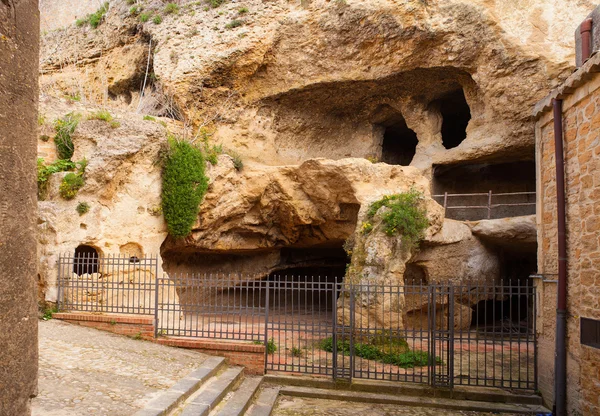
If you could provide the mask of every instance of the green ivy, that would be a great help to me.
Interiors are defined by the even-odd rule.
[[[78,125],[81,115],[74,113],[68,113],[62,118],[55,120],[54,125],[56,133],[54,140],[57,150],[59,158],[65,160],[70,160],[74,152],[74,145],[72,140],[72,136]]]
[[[192,227],[198,217],[199,207],[208,188],[208,179],[205,174],[205,161],[202,151],[197,147],[187,142],[169,138],[169,150],[166,155],[163,173],[162,206],[163,213],[169,233],[173,236],[178,238],[187,236],[191,233]]]
[[[367,219],[372,220],[377,212],[383,207],[389,208],[382,215],[382,221],[384,228],[384,232],[389,236],[400,234],[407,245],[411,247],[415,246],[423,237],[425,231],[429,225],[427,217],[427,212],[423,205],[423,194],[411,188],[409,192],[385,196],[371,205],[367,213]]]

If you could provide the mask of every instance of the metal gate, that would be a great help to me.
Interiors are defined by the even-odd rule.
[[[267,310],[265,343],[267,347],[266,370],[326,375],[345,380],[356,378],[422,383],[442,387],[458,385],[482,386],[532,390],[536,390],[535,288],[529,285],[462,285],[386,284],[354,285],[342,284],[335,279],[289,278],[269,281],[269,306]]]

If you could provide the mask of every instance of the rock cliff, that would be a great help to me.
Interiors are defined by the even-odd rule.
[[[137,250],[142,254],[161,253],[164,269],[171,272],[204,271],[244,272],[263,277],[278,271],[323,268],[342,275],[348,263],[358,279],[402,283],[407,277],[427,284],[447,280],[493,282],[505,274],[502,264],[515,241],[530,252],[535,228],[529,219],[468,223],[444,219],[444,210],[430,195],[441,165],[451,167],[533,161],[534,138],[531,111],[533,104],[572,70],[571,32],[592,7],[592,1],[580,0],[571,5],[569,15],[561,13],[560,0],[497,1],[487,0],[378,0],[226,1],[214,8],[200,2],[180,1],[178,11],[168,14],[159,0],[112,1],[98,27],[76,22],[101,4],[83,1],[65,15],[56,0],[42,0],[40,5],[45,32],[41,51],[41,138],[53,135],[51,121],[73,111],[86,114],[101,108],[111,110],[119,124],[115,127],[101,120],[82,120],[74,135],[75,159],[88,158],[85,185],[73,201],[64,201],[57,195],[61,174],[53,174],[47,200],[40,202],[41,297],[55,301],[56,255],[61,252],[71,252],[80,244],[91,245],[104,254]],[[160,211],[160,154],[169,133],[188,138],[203,137],[241,155],[245,168],[238,170],[225,153],[206,169],[211,182],[190,237],[178,240],[168,237]],[[413,189],[424,193],[430,225],[420,251],[402,251],[401,237],[360,233],[370,203],[383,196]],[[57,157],[50,143],[41,139],[38,147],[48,162]],[[349,238],[364,255],[348,257],[342,246]],[[90,201],[90,212],[81,216],[74,211],[79,202]],[[406,298],[406,307],[417,316],[422,306]],[[451,180],[477,183],[475,174]],[[61,23],[44,23],[59,13]],[[458,314],[468,315],[469,302]]]

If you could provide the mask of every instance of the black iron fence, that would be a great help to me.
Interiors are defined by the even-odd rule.
[[[123,257],[98,259],[98,271],[94,277],[67,272],[82,262],[62,258],[59,264],[59,306],[61,310],[150,314],[156,317],[156,336],[209,338],[264,343],[266,351],[265,370],[269,372],[287,372],[324,375],[340,379],[362,378],[378,380],[393,380],[449,387],[463,385],[535,390],[537,386],[535,308],[535,288],[527,283],[502,284],[482,283],[466,284],[374,281],[360,284],[344,283],[341,278],[278,275],[260,276],[209,274],[174,274],[156,277],[156,259],[136,259],[133,266]],[[107,266],[121,267],[123,271],[117,272]]]
[[[156,278],[158,274],[158,256],[139,258],[134,256],[116,255],[99,256],[92,253],[83,253],[75,258],[71,255],[58,257],[58,299],[57,306],[59,310],[70,310],[90,312],[94,312],[155,315],[155,304]]]

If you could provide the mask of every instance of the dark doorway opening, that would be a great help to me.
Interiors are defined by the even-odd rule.
[[[458,146],[467,137],[466,129],[471,118],[471,113],[462,88],[453,92],[447,94],[432,103],[437,106],[443,119],[441,131],[442,135],[442,141],[443,145],[447,150]]]
[[[94,247],[86,245],[79,245],[75,250],[73,269],[73,273],[79,275],[97,273],[98,271],[98,252]]]
[[[408,127],[405,120],[400,115],[399,119],[392,124],[386,125],[385,128],[382,146],[382,161],[389,164],[408,166],[414,158],[418,141],[416,133]]]

